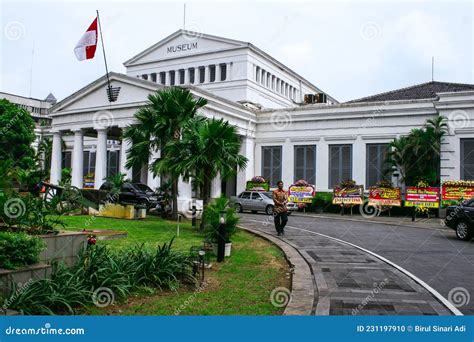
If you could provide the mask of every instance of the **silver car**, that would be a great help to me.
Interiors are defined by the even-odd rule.
[[[262,211],[269,215],[273,213],[274,204],[271,192],[248,191],[244,191],[237,196],[233,196],[229,199],[236,209],[237,212],[243,212],[244,210],[248,210],[254,213]],[[292,202],[290,202],[286,205],[289,211],[297,210],[297,206]]]

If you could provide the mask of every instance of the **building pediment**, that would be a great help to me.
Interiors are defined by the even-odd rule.
[[[126,67],[134,65],[144,64],[173,58],[173,59],[202,53],[219,51],[248,46],[248,43],[240,41],[184,30],[180,30],[165,38],[149,48],[141,52],[124,63]]]
[[[111,72],[109,75],[112,87],[120,87],[120,90],[117,101],[110,103],[107,97],[107,78],[104,76],[84,87],[75,93],[69,96],[52,107],[50,112],[52,116],[65,112],[74,111],[82,111],[90,109],[100,108],[111,105],[116,107],[133,103],[145,102],[149,94],[163,86],[121,74]]]

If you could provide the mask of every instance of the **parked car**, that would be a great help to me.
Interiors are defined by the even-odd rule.
[[[157,207],[159,203],[159,199],[156,193],[149,187],[145,184],[139,183],[129,183],[127,182],[122,185],[118,194],[119,195],[118,202],[125,204],[134,204],[145,205],[149,209]],[[112,191],[113,187],[112,183],[106,181],[100,188],[100,189],[108,192]]]
[[[244,191],[237,196],[232,196],[230,199],[236,209],[237,212],[242,212],[245,210],[249,210],[254,213],[262,211],[269,215],[273,213],[274,204],[271,192],[248,191]],[[292,210],[297,210],[297,206],[293,202],[289,202],[287,205],[290,215]]]
[[[469,200],[465,201],[458,205],[454,206],[450,206],[447,208],[445,221],[445,225],[455,230],[457,237],[462,240],[469,241],[473,238],[474,234],[474,198]]]

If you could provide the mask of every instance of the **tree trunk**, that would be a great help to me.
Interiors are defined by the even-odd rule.
[[[205,174],[203,182],[203,204],[204,206],[208,204],[209,202],[209,198],[210,196],[209,191],[210,183],[209,179]]]
[[[203,207],[203,211],[207,205],[209,201],[209,190],[210,182],[207,176],[206,175],[204,176],[202,193]],[[201,220],[200,228],[201,232],[204,228],[205,224],[204,219],[204,215]]]
[[[172,177],[172,219],[177,219],[178,215],[178,199],[177,201],[178,193],[178,180],[176,177]]]

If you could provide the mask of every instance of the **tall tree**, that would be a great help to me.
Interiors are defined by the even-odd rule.
[[[0,160],[4,161],[11,160],[13,166],[23,169],[27,169],[33,167],[35,154],[32,144],[35,139],[34,129],[35,125],[30,113],[17,105],[12,103],[3,98],[0,102]]]
[[[207,100],[203,98],[194,98],[188,89],[177,87],[172,87],[160,90],[153,94],[149,95],[147,104],[138,110],[135,114],[135,123],[126,128],[124,134],[124,138],[132,142],[132,146],[127,152],[127,167],[147,165],[151,154],[160,149],[167,143],[171,141],[180,141],[183,127],[187,126],[188,122],[197,115],[198,110],[207,104]],[[177,217],[178,179],[180,175],[175,168],[171,167],[158,169],[153,167],[156,161],[151,165],[151,170],[155,176],[160,172],[170,177],[172,182],[173,212],[173,217]],[[166,151],[162,151],[160,159],[166,159]]]
[[[241,145],[241,141],[236,128],[228,122],[221,119],[205,119],[201,117],[197,117],[190,121],[183,131],[182,139],[169,142],[165,147],[167,157],[156,164],[158,169],[167,169],[171,167],[175,169],[175,172],[182,174],[186,179],[193,178],[194,182],[198,185],[204,204],[208,203],[210,196],[209,190],[213,179],[219,174],[224,179],[234,176],[238,170],[246,167],[248,161],[246,157],[239,154]]]

